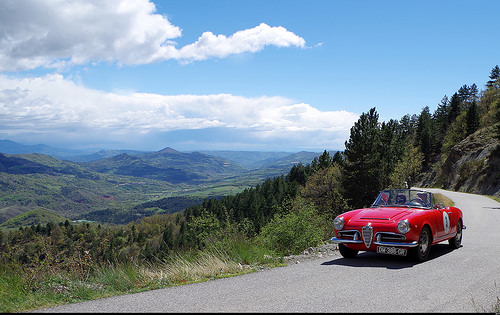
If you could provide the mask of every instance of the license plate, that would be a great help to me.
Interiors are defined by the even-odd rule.
[[[403,248],[394,247],[378,246],[377,249],[377,253],[394,255],[403,256],[407,256],[407,249]]]

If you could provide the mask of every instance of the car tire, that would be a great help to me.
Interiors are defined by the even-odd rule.
[[[341,255],[345,258],[354,258],[357,256],[358,252],[358,250],[354,250],[349,248],[343,244],[339,244],[338,247]]]
[[[414,248],[412,248],[413,252],[413,256],[417,261],[422,262],[426,260],[428,258],[432,242],[431,235],[432,235],[430,230],[426,225],[422,230],[419,239],[418,244],[419,245]]]
[[[462,237],[463,226],[461,220],[459,220],[457,224],[457,232],[455,236],[451,239],[447,242],[449,242],[449,246],[454,249],[459,249],[457,248],[461,247]]]

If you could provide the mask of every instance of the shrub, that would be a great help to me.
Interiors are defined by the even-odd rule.
[[[280,212],[276,214],[273,218],[262,230],[258,237],[264,246],[270,249],[274,250],[283,255],[297,254],[309,247],[318,245],[321,242],[323,234],[323,218],[317,214],[316,210],[311,203],[306,203],[299,198],[291,211],[286,213]]]

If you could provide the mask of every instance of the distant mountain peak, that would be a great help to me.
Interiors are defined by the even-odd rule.
[[[182,153],[172,148],[168,147],[165,148],[157,152],[159,153],[166,154],[180,154]]]

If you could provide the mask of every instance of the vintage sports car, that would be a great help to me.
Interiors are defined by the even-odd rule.
[[[430,192],[412,189],[391,189],[381,191],[373,204],[370,208],[359,209],[346,212],[336,217],[333,222],[336,237],[332,237],[331,241],[338,244],[341,255],[346,258],[354,258],[361,251],[373,251],[378,253],[405,256],[410,255],[418,261],[425,261],[428,257],[431,246],[444,241],[448,241],[450,246],[455,249],[461,246],[463,226],[463,215],[461,210],[455,207],[445,207],[440,204],[435,204],[434,195]]]

